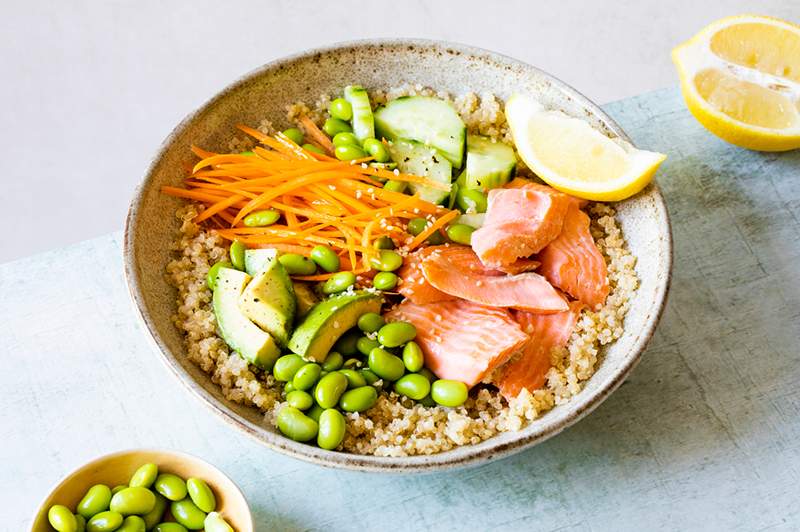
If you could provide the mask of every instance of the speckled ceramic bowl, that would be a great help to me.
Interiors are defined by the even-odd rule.
[[[624,335],[608,349],[602,362],[583,390],[566,405],[558,406],[519,432],[506,432],[481,443],[430,456],[399,458],[361,456],[327,451],[287,439],[263,423],[261,414],[255,409],[227,402],[211,379],[185,357],[181,335],[169,319],[175,311],[175,292],[163,275],[177,227],[173,214],[180,201],[158,193],[161,185],[178,185],[185,174],[184,167],[195,160],[187,148],[193,143],[211,149],[226,146],[236,123],[257,124],[266,116],[277,126],[285,126],[285,106],[296,101],[314,102],[320,95],[334,93],[347,84],[358,83],[370,88],[390,88],[406,83],[421,84],[454,93],[489,91],[504,99],[514,92],[530,92],[547,105],[586,120],[610,136],[626,138],[625,134],[601,109],[566,84],[533,67],[510,58],[476,48],[439,42],[411,40],[389,40],[347,43],[310,51],[269,63],[228,86],[175,128],[159,150],[131,205],[125,231],[125,268],[131,294],[146,329],[167,365],[185,385],[231,425],[273,449],[293,457],[328,466],[375,471],[421,471],[483,463],[525,449],[560,432],[598,406],[619,385],[637,363],[654,330],[665,303],[671,272],[671,237],[667,209],[655,184],[618,206],[619,218],[630,249],[638,260],[636,269],[641,281],[626,318]]]

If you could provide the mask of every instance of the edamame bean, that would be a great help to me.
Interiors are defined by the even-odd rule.
[[[350,358],[345,361],[343,367],[346,369],[350,369],[359,368],[362,366],[362,362],[360,359],[356,358]]]
[[[336,273],[326,280],[322,288],[323,293],[329,295],[343,292],[356,284],[356,275],[350,271],[342,271],[337,273]]]
[[[313,420],[318,423],[322,412],[325,410],[322,407],[315,403],[310,410],[305,413],[307,417],[311,418]]]
[[[186,483],[179,477],[173,474],[161,473],[157,478],[154,484],[156,491],[171,501],[179,501],[186,497],[187,493]]]
[[[240,153],[240,155],[251,157],[256,155],[255,154],[253,151],[247,150]]]
[[[425,241],[430,245],[440,245],[444,243],[445,239],[443,235],[438,231],[434,231]]]
[[[403,349],[402,356],[403,361],[406,368],[409,372],[414,373],[418,372],[424,367],[424,356],[421,349],[417,343],[413,341],[408,341]]]
[[[123,489],[130,486],[121,485],[118,485],[111,489],[112,496]]]
[[[395,273],[391,272],[378,272],[373,279],[373,287],[379,290],[385,291],[389,291],[394,289],[397,285],[398,281],[398,277]]]
[[[366,381],[359,371],[352,369],[343,369],[338,372],[345,376],[348,382],[348,389],[351,389],[363,386],[367,384]]]
[[[292,127],[294,128],[289,128],[283,131],[283,134],[287,137],[293,142],[298,145],[303,145],[304,135],[300,129]]]
[[[452,224],[447,227],[446,232],[450,240],[456,243],[471,246],[471,237],[476,228],[465,224]]]
[[[395,382],[394,387],[395,392],[415,400],[420,400],[429,394],[431,387],[431,383],[422,375],[413,373],[405,375]]]
[[[286,382],[291,381],[299,369],[307,363],[298,354],[288,354],[282,356],[277,359],[273,368],[273,375],[275,379],[281,382]]]
[[[335,407],[343,393],[347,390],[349,382],[346,376],[339,372],[333,372],[320,379],[314,391],[314,397],[317,403],[322,407],[327,409]]]
[[[207,284],[209,288],[213,291],[215,288],[218,274],[221,268],[233,268],[233,265],[228,261],[219,261],[210,267],[207,276]]]
[[[398,321],[384,325],[378,332],[378,340],[381,345],[392,348],[400,346],[410,341],[415,339],[417,332],[414,325],[407,322]]]
[[[280,212],[270,209],[266,209],[253,212],[244,217],[243,221],[245,226],[250,227],[262,227],[271,225],[275,223],[280,219]]]
[[[130,515],[123,520],[122,526],[115,531],[118,532],[146,532],[146,528],[144,520],[140,517],[135,515]]]
[[[454,407],[460,406],[467,400],[468,394],[468,387],[462,382],[445,379],[440,379],[433,382],[431,386],[431,396],[435,402],[443,406]]]
[[[245,267],[245,254],[246,246],[242,242],[238,240],[234,240],[231,244],[229,251],[230,260],[234,268],[238,270],[243,271]]]
[[[326,375],[330,373],[330,372],[325,370],[321,370],[320,375],[320,379],[324,377]]]
[[[317,363],[306,363],[300,368],[294,376],[292,382],[295,390],[306,390],[311,389],[320,378],[321,368]]]
[[[347,121],[351,120],[353,115],[351,103],[343,98],[336,98],[330,102],[328,109],[330,115],[335,118],[340,120]]]
[[[328,354],[322,365],[322,369],[325,371],[334,371],[340,369],[344,363],[344,359],[342,355],[335,351],[333,351],[328,353]]]
[[[340,408],[347,412],[361,412],[367,410],[373,406],[377,400],[377,390],[372,386],[363,386],[345,392],[340,399],[339,404]]]
[[[368,356],[372,350],[380,345],[378,341],[366,337],[362,337],[358,339],[357,344],[358,351],[365,356]]]
[[[361,337],[361,332],[356,328],[352,328],[346,332],[335,342],[334,347],[335,350],[341,353],[345,356],[351,356],[357,354],[359,351],[356,344]]]
[[[311,418],[305,415],[299,410],[290,406],[286,406],[282,408],[277,417],[277,425],[282,434],[295,441],[305,442],[312,439],[317,435],[318,429],[318,423]]]
[[[177,522],[190,530],[202,530],[206,516],[205,512],[199,509],[188,497],[183,500],[172,502],[170,506],[170,512]]]
[[[313,275],[316,271],[316,263],[310,259],[301,255],[293,253],[287,253],[279,256],[278,260],[290,275]]]
[[[437,379],[437,378],[433,373],[432,371],[425,367],[423,367],[423,368],[416,372],[417,373],[422,375],[426,377],[431,383]]]
[[[380,347],[373,348],[368,357],[368,361],[369,369],[384,380],[391,381],[395,381],[402,377],[405,371],[405,366],[400,358]]]
[[[395,244],[392,238],[385,235],[380,237],[374,242],[373,246],[377,249],[388,249],[390,250],[395,248]]]
[[[352,128],[348,123],[343,120],[335,118],[328,118],[323,125],[323,131],[327,134],[332,137],[341,132],[352,132]]]
[[[424,218],[417,217],[409,220],[407,227],[407,232],[412,235],[416,236],[422,233],[426,229],[428,225],[428,221]]]
[[[218,512],[210,512],[206,517],[204,524],[204,528],[205,532],[234,532],[234,530],[222,517]]]
[[[104,511],[95,515],[90,519],[88,520],[86,528],[88,532],[109,532],[117,530],[121,525],[123,521],[123,516],[119,513],[111,511]]]
[[[340,267],[340,259],[331,248],[323,245],[317,245],[310,251],[310,257],[320,268],[329,273],[338,271]]]
[[[216,499],[212,490],[204,480],[194,477],[190,477],[187,481],[187,488],[189,496],[193,503],[202,511],[207,513],[215,510],[216,506]]]
[[[407,183],[403,181],[393,180],[389,180],[384,184],[383,188],[389,191],[399,193],[403,193],[406,189]]]
[[[373,157],[376,162],[384,163],[390,161],[390,156],[388,151],[382,142],[373,138],[368,138],[363,141],[363,147],[366,152]]]
[[[343,145],[349,145],[360,146],[358,139],[353,133],[349,132],[340,132],[335,135],[332,140],[334,147],[337,147]]]
[[[88,519],[104,510],[108,510],[112,495],[110,488],[102,483],[91,487],[86,493],[77,506],[77,513]]]
[[[186,528],[182,525],[178,523],[172,522],[166,522],[158,524],[154,527],[153,532],[188,532]]]
[[[336,158],[343,161],[347,161],[366,157],[367,155],[361,148],[355,145],[343,144],[344,145],[337,146],[334,151]]]
[[[152,463],[146,463],[139,467],[132,476],[129,482],[129,487],[140,487],[149,488],[158,476],[158,468],[156,464]],[[112,489],[112,494],[114,493]]]
[[[75,514],[74,518],[75,517],[77,525],[76,532],[85,532],[86,530],[86,520],[83,516],[79,514]]]
[[[155,495],[148,488],[138,487],[129,487],[122,490],[113,496],[110,502],[110,510],[122,514],[123,516],[141,514],[145,514],[151,511],[155,504]]]
[[[325,154],[324,150],[314,145],[309,143],[306,143],[302,145],[303,149],[309,152],[320,154]]]
[[[142,516],[147,530],[151,529],[162,520],[167,504],[167,499],[159,493],[155,493],[156,501],[153,510]]]
[[[367,333],[376,332],[385,324],[385,320],[379,313],[369,312],[360,316],[357,322],[357,326],[363,331]]]
[[[370,370],[366,368],[359,371],[360,376],[365,380],[365,384],[372,385],[380,379],[380,377]]]
[[[373,257],[369,260],[372,267],[383,272],[391,272],[401,267],[403,263],[403,257],[398,253],[392,250],[380,250],[379,257]]]
[[[473,189],[468,189],[461,187],[456,194],[456,203],[460,210],[471,213],[482,213],[486,212],[488,204],[486,195],[481,191]]]
[[[323,449],[330,450],[336,449],[344,439],[346,426],[345,418],[339,411],[334,408],[328,408],[322,412],[319,422],[319,429],[317,437],[318,446]]]
[[[435,401],[433,399],[429,393],[428,395],[418,402],[423,406],[428,407],[433,407],[437,405]]]
[[[286,384],[284,386],[284,394],[286,394],[290,393],[295,390],[294,389],[292,382],[286,382]]]
[[[289,405],[302,411],[308,410],[313,405],[314,401],[313,397],[305,391],[299,390],[293,390],[286,395],[286,401]]]
[[[78,526],[76,518],[66,506],[60,505],[53,505],[48,512],[48,520],[51,526],[58,532],[76,532]]]

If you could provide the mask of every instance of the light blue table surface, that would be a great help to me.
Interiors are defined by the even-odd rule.
[[[260,530],[800,530],[800,153],[758,154],[727,145],[702,129],[687,112],[676,90],[667,89],[605,106],[641,147],[668,152],[669,158],[657,176],[669,203],[675,239],[675,270],[670,302],[657,334],[638,368],[619,390],[583,422],[535,448],[488,466],[430,475],[388,476],[323,469],[275,454],[227,426],[180,385],[151,350],[133,315],[122,273],[120,232],[0,266],[0,352],[5,363],[0,375],[0,462],[2,466],[0,530],[25,530],[39,502],[63,475],[97,455],[132,447],[169,447],[197,454],[223,469],[240,485],[250,502]]]

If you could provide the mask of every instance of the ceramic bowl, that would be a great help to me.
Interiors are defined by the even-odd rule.
[[[187,148],[193,143],[209,149],[225,148],[236,123],[257,124],[266,116],[277,127],[287,127],[285,106],[298,101],[313,102],[322,94],[335,93],[347,84],[358,83],[370,88],[388,88],[410,83],[433,87],[454,94],[491,92],[504,99],[515,92],[532,93],[547,106],[585,120],[609,136],[628,139],[620,127],[596,105],[556,78],[525,63],[488,51],[460,45],[420,40],[386,40],[346,43],[310,51],[271,62],[229,85],[177,126],[159,150],[132,202],[126,226],[124,249],[126,274],[132,297],[145,328],[163,359],[184,385],[234,427],[250,435],[268,447],[291,456],[327,466],[376,471],[419,471],[481,463],[524,449],[558,433],[598,406],[625,378],[638,361],[657,324],[665,302],[671,272],[671,236],[667,211],[660,191],[654,183],[633,198],[618,204],[619,219],[630,249],[638,261],[636,269],[642,283],[632,299],[623,336],[606,350],[604,358],[582,391],[568,403],[557,407],[519,432],[506,432],[476,445],[464,446],[437,455],[396,458],[362,456],[328,451],[289,440],[264,423],[259,411],[226,401],[210,378],[185,357],[182,337],[169,318],[176,310],[175,291],[168,283],[163,270],[170,258],[170,245],[178,227],[173,215],[180,202],[159,192],[162,185],[178,185],[195,159]]]
[[[33,521],[32,532],[48,532],[52,530],[48,522],[47,514],[51,506],[58,504],[64,505],[73,510],[89,488],[96,484],[104,484],[109,486],[126,485],[137,468],[146,463],[154,463],[159,467],[159,472],[172,473],[184,478],[195,477],[205,480],[214,493],[217,501],[217,510],[237,532],[252,532],[254,528],[252,517],[245,497],[233,481],[217,468],[198,458],[188,454],[164,450],[136,449],[109,454],[96,459],[84,465],[67,476],[54,488],[42,503]]]

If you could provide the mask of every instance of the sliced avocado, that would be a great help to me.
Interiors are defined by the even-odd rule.
[[[280,355],[280,349],[271,336],[246,317],[239,307],[239,299],[251,279],[248,274],[234,269],[222,268],[218,273],[216,285],[213,294],[213,307],[219,331],[225,342],[243,358],[257,367],[267,370],[271,369],[275,361]]]
[[[273,261],[277,258],[278,253],[277,249],[266,248],[262,249],[245,249],[245,270],[249,275],[254,276],[266,269],[269,263]]]
[[[467,188],[485,190],[502,187],[509,181],[515,172],[517,161],[513,148],[505,143],[494,140],[484,136],[474,135],[467,135],[467,149],[465,183]]]
[[[239,306],[244,315],[264,330],[271,334],[280,346],[285,346],[288,341],[291,332],[296,310],[296,301],[292,281],[282,264],[277,259],[267,263],[266,268],[254,276],[243,292],[239,300]]]
[[[308,313],[320,300],[320,298],[309,284],[301,282],[294,282],[294,290],[297,302],[297,306],[296,317],[299,319],[305,317]]]
[[[324,300],[313,307],[308,314],[297,327],[290,340],[288,346],[290,350],[308,360],[320,362],[324,361],[335,342],[347,331],[356,325],[358,318],[365,313],[372,312],[379,313],[382,303],[382,297],[378,294],[365,291],[333,296]]]

